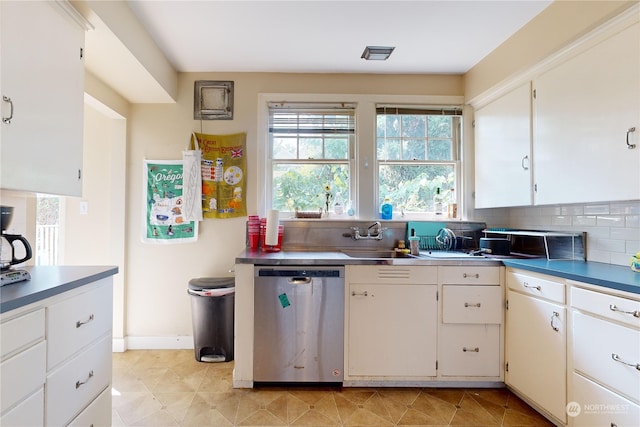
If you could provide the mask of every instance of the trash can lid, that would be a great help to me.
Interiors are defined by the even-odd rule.
[[[235,287],[235,277],[202,277],[200,278],[195,278],[190,280],[188,286],[190,290],[214,289],[231,287]]]

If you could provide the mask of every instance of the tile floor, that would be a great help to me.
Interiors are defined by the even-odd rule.
[[[506,389],[440,389],[418,388],[272,388],[232,389],[232,375],[233,363],[200,363],[196,361],[192,350],[139,350],[113,354],[113,426],[317,426],[553,426],[549,422]]]

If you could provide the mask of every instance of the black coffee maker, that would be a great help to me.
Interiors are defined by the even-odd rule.
[[[31,278],[27,272],[19,270],[13,270],[10,266],[22,263],[32,258],[32,250],[30,245],[26,239],[21,235],[5,233],[11,222],[13,214],[13,207],[5,206],[0,206],[1,231],[0,262],[0,268],[2,276],[2,285]],[[18,241],[23,247],[24,256],[21,258],[15,258],[16,248],[14,245]]]

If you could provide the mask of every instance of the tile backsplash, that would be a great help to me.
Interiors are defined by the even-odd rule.
[[[640,200],[628,201],[546,206],[489,209],[481,209],[475,210],[475,220],[486,222],[488,227],[508,227],[526,229],[567,231],[587,233],[587,260],[620,265],[629,265],[630,256],[640,251]]]

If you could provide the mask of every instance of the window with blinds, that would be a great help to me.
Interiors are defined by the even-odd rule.
[[[268,161],[271,174],[271,192],[272,208],[282,211],[318,211],[322,209],[331,211],[336,205],[344,206],[350,198],[352,190],[352,163],[356,130],[355,121],[355,106],[342,104],[312,104],[278,103],[269,105],[269,129],[270,155]]]
[[[459,156],[461,136],[461,108],[451,107],[422,107],[376,106],[376,155],[378,171],[378,194],[381,203],[384,198],[388,197],[394,206],[408,213],[433,213],[440,216],[448,204],[457,203],[455,189],[457,188]],[[440,199],[435,204],[434,199]]]

